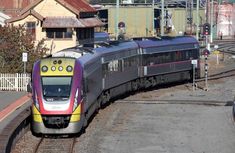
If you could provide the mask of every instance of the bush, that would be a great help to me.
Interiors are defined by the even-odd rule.
[[[48,50],[48,48],[44,47],[44,40],[39,41],[37,44],[33,41],[32,36],[31,34],[27,33],[25,27],[21,26],[16,27],[8,25],[9,26],[0,27],[0,73],[22,73],[23,71],[22,53],[27,51],[28,55],[28,60],[27,65],[26,72],[29,73],[32,71],[33,63],[37,60],[46,55],[46,53]]]

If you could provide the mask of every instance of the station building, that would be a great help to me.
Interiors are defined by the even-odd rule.
[[[95,16],[97,11],[86,2],[82,0],[35,0],[19,12],[19,15],[8,20],[6,22],[15,26],[24,25],[27,31],[31,33],[36,43],[45,38],[45,43],[46,47],[50,49],[50,54],[69,47],[73,47],[77,45],[82,45],[93,40],[94,38],[94,32],[96,27],[101,27],[105,24]]]

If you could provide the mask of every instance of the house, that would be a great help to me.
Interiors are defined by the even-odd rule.
[[[87,3],[83,0],[36,0],[22,10],[18,16],[8,20],[7,21],[8,24],[13,24],[13,26],[24,25],[27,31],[31,33],[36,43],[45,38],[46,47],[50,48],[50,54],[66,48],[89,43],[94,39],[94,35],[95,27],[100,27],[104,25],[96,16],[97,11]]]
[[[5,24],[5,20],[10,18],[10,17],[1,12],[0,13],[0,26],[4,26]]]

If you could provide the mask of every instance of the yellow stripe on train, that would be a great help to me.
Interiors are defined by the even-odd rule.
[[[69,58],[48,58],[46,59],[42,59],[40,65],[40,72],[41,76],[72,76],[74,71],[75,59]]]
[[[42,117],[40,113],[35,106],[34,104],[33,106],[32,112],[33,118],[34,123],[35,122],[39,122],[39,123],[43,122]]]
[[[83,104],[79,104],[79,105],[72,114],[71,117],[70,122],[76,122],[80,120],[81,116],[81,105]]]

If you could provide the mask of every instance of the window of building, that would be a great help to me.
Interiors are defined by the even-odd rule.
[[[46,30],[46,34],[47,38],[58,39],[63,39],[72,38],[72,29],[70,28],[47,28]]]
[[[34,22],[27,22],[26,25],[26,32],[31,35],[33,40],[37,39],[36,38],[36,23]]]
[[[77,36],[79,40],[83,39],[87,39],[94,38],[94,28],[81,28],[77,30],[77,35],[79,36]]]

